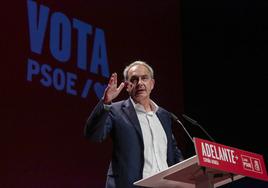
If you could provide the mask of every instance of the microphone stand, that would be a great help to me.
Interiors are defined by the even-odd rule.
[[[194,125],[198,126],[210,139],[211,141],[216,142],[209,134],[199,123],[191,118],[184,114],[181,115],[188,121]]]
[[[171,116],[174,120],[175,121],[182,126],[182,127],[186,133],[187,135],[194,144],[194,142],[192,136],[191,136],[185,127],[175,114],[174,114],[170,112]]]

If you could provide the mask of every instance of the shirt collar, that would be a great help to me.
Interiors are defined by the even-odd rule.
[[[135,103],[133,99],[130,97],[130,101],[131,101],[133,105],[135,110],[138,111],[146,113],[149,113],[147,112],[146,112],[144,108],[141,104],[137,103]],[[159,108],[159,107],[154,101],[150,100],[150,105],[152,110],[153,109],[152,113],[153,112],[156,113]]]

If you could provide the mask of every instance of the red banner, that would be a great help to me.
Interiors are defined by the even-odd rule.
[[[266,170],[264,160],[262,155],[242,150],[213,142],[197,138],[194,138],[196,154],[197,154],[200,166],[212,168],[219,170],[254,178],[263,180],[268,181],[267,171]]]

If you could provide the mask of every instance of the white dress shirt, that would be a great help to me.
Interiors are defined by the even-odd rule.
[[[135,104],[133,100],[131,99],[132,104],[133,104],[138,117],[142,132],[144,145],[144,161],[143,174],[143,178],[150,176],[168,168],[167,161],[167,140],[165,132],[162,126],[160,121],[157,116],[156,113],[159,107],[152,100],[151,103],[151,108],[154,111],[146,112],[143,106],[139,104]]]

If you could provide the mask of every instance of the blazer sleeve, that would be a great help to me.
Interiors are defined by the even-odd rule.
[[[91,113],[89,117],[86,122],[84,129],[84,135],[85,137],[97,142],[101,142],[105,140],[110,132],[112,128],[112,123],[110,110],[104,108],[104,105],[102,100],[100,100]]]
[[[173,133],[172,135],[172,146],[173,152],[175,156],[175,163],[177,163],[184,160],[184,158],[181,151],[177,146],[176,138],[175,140]]]

